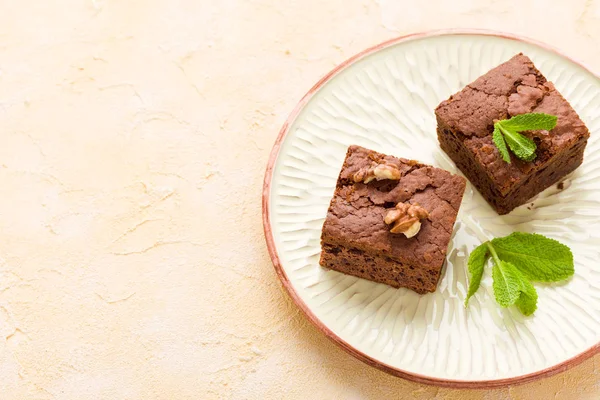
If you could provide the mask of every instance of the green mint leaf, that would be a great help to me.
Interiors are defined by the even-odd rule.
[[[523,274],[527,278],[532,281],[551,282],[559,281],[568,278],[574,274],[574,268],[573,255],[569,247],[557,241],[538,234],[532,234],[519,232],[515,232],[510,235],[502,238],[495,238],[491,242],[499,258],[516,266]]]
[[[499,121],[498,126],[499,130],[504,134],[504,137],[508,146],[515,155],[519,158],[526,161],[533,161],[536,156],[535,152],[537,147],[534,141],[531,139],[518,133],[517,131],[505,128]]]
[[[512,264],[500,259],[492,243],[486,241],[486,245],[490,252],[494,260],[494,266],[492,272],[494,293],[496,300],[501,306],[506,307],[515,304],[520,311],[525,315],[531,315],[537,307],[537,293],[527,278]]]
[[[469,300],[475,293],[478,289],[480,285],[484,268],[486,262],[489,257],[489,251],[487,245],[487,243],[483,243],[476,248],[472,251],[469,257],[468,264],[468,268],[470,275],[469,284],[469,288],[467,296],[465,300],[465,308],[467,305]]]
[[[543,113],[528,113],[526,114],[517,115],[507,120],[500,121],[504,128],[519,132],[523,131],[542,130],[551,130],[556,126],[558,118],[556,116]]]
[[[494,143],[499,150],[502,157],[505,162],[510,163],[510,158],[506,146],[519,158],[526,161],[533,161],[536,157],[535,153],[537,146],[533,140],[519,133],[523,131],[542,130],[551,130],[556,126],[558,118],[552,115],[541,113],[528,113],[515,116],[507,120],[502,120],[495,123],[492,138]]]
[[[510,155],[508,151],[506,143],[502,134],[499,128],[495,124],[492,138],[494,143],[498,149],[504,161],[508,163],[511,163]]]
[[[535,288],[530,281],[523,277],[521,290],[521,294],[515,303],[520,312],[526,316],[532,315],[537,308],[537,302],[538,296],[537,292]]]
[[[521,293],[521,281],[519,271],[515,266],[507,262],[501,261],[500,264],[494,264],[492,271],[492,276],[494,279],[493,288],[494,286],[494,294],[497,303],[504,307],[512,306],[518,300]]]
[[[520,297],[522,284],[522,275],[515,266],[508,262],[500,261],[499,263],[495,263],[492,270],[493,284],[494,293],[497,303],[504,307],[512,306]]]
[[[519,232],[515,232],[510,235],[483,243],[472,251],[468,262],[470,277],[469,291],[464,306],[480,286],[484,266],[490,255],[493,260],[492,276],[494,294],[497,302],[503,307],[515,305],[521,313],[527,316],[532,315],[537,309],[538,293],[530,281],[541,281],[550,282],[562,280],[574,275],[574,265],[572,252],[566,245],[542,235]]]

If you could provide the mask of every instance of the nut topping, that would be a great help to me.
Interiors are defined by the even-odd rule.
[[[379,181],[384,179],[393,180],[399,180],[401,177],[401,173],[397,166],[393,164],[383,163],[373,163],[370,167],[366,167],[356,172],[353,176],[354,182],[362,182],[366,184],[370,182],[375,179]]]
[[[395,208],[387,212],[384,219],[386,224],[394,224],[390,230],[391,233],[403,233],[408,238],[415,236],[420,230],[421,224],[420,220],[428,218],[429,214],[426,210],[417,204],[410,204],[401,202],[401,203],[396,204]]]

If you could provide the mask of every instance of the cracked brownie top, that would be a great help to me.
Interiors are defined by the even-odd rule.
[[[502,195],[507,195],[512,189],[520,184],[533,172],[549,164],[557,154],[571,147],[580,139],[589,137],[589,131],[570,105],[555,88],[537,69],[529,58],[522,54],[518,54],[468,85],[461,91],[441,103],[435,111],[438,119],[445,127],[445,134],[455,135],[473,155],[478,162],[484,165],[487,173]],[[522,161],[513,156],[511,164],[504,162],[492,141],[493,126],[495,121],[530,112],[551,114],[558,117],[557,126],[550,131],[536,131],[523,133],[537,143],[537,158],[532,162]]]
[[[387,256],[399,261],[418,266],[441,266],[444,260],[456,217],[465,188],[465,179],[444,170],[421,164],[415,161],[388,156],[357,146],[350,146],[338,180],[336,188],[323,229],[322,240],[327,243],[355,248],[380,256]],[[390,228],[384,221],[385,214],[399,202],[418,204],[428,212],[428,217],[422,221],[421,229],[415,237],[409,239],[402,235],[390,233]],[[401,172],[400,179],[375,181],[365,184],[352,179],[355,173],[374,162],[396,166]]]

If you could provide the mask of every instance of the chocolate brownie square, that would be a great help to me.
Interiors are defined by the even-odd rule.
[[[571,106],[556,89],[538,70],[527,56],[518,54],[506,62],[491,70],[439,105],[436,110],[438,139],[442,148],[495,210],[500,214],[505,214],[524,203],[574,170],[582,163],[584,150],[589,136],[589,131]],[[496,120],[503,120],[519,114],[532,113],[548,113],[558,117],[557,126],[550,131],[523,132],[537,144],[536,157],[532,162],[521,161],[511,153],[511,163],[504,162],[492,139],[493,127]]]
[[[405,287],[422,294],[436,290],[457,215],[466,185],[465,179],[444,170],[409,160],[386,155],[357,146],[350,146],[347,153],[323,227],[321,239],[322,248],[320,264],[326,268],[396,287]],[[370,173],[377,169],[384,172],[375,178]],[[405,213],[406,219],[387,220]],[[412,210],[421,210],[422,214],[411,214]],[[402,221],[410,223],[403,227]],[[401,233],[392,233],[396,228]]]

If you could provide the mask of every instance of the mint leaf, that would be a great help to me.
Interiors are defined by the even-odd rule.
[[[492,138],[502,157],[505,162],[510,163],[510,157],[508,153],[507,146],[519,158],[526,161],[533,161],[536,157],[535,153],[537,146],[533,140],[519,133],[523,131],[542,130],[551,130],[556,126],[558,118],[552,115],[541,113],[529,113],[515,116],[507,120],[503,120],[495,122]]]
[[[499,129],[504,135],[506,142],[513,153],[519,158],[526,161],[533,161],[536,156],[535,152],[537,147],[534,141],[527,137],[522,135],[516,131],[509,130],[505,128],[501,125],[499,125]]]
[[[538,297],[537,292],[529,280],[511,263],[504,261],[500,261],[499,264],[494,265],[493,274],[493,283],[494,293],[496,300],[501,306],[506,307],[515,304],[520,312],[527,316],[531,315],[537,308],[537,301]]]
[[[528,279],[533,281],[550,282],[560,281],[574,275],[574,266],[573,255],[570,249],[565,245],[557,241],[538,234],[533,234],[518,232],[502,238],[495,238],[491,242],[499,258],[515,265]]]
[[[494,143],[498,149],[504,161],[508,163],[511,163],[510,155],[508,151],[506,143],[502,134],[498,126],[494,126],[494,129],[492,138]]]
[[[471,252],[468,262],[468,268],[470,275],[469,284],[469,288],[467,296],[465,300],[465,308],[467,305],[469,300],[475,293],[478,289],[480,285],[484,268],[486,262],[489,257],[489,252],[487,242],[480,245]]]
[[[538,296],[537,292],[535,288],[530,281],[523,277],[521,290],[521,294],[515,303],[520,312],[526,316],[532,315],[537,308],[537,302]]]
[[[543,113],[529,113],[517,115],[507,120],[500,121],[504,128],[516,131],[547,130],[551,130],[556,126],[558,118],[556,116]]]
[[[484,267],[487,260],[491,255],[494,264],[492,270],[494,296],[499,304],[503,307],[514,305],[526,316],[533,314],[537,308],[538,293],[530,280],[550,282],[562,280],[574,274],[573,254],[568,247],[553,239],[548,238],[542,235],[519,232],[515,232],[505,237],[493,239],[484,243],[473,250],[469,258],[468,264],[470,276],[469,292],[465,301],[465,307],[470,297],[474,294],[480,285]]]
[[[499,263],[495,263],[492,270],[493,284],[494,293],[497,303],[504,307],[512,306],[520,297],[522,284],[522,276],[516,267],[508,262],[500,261]]]

